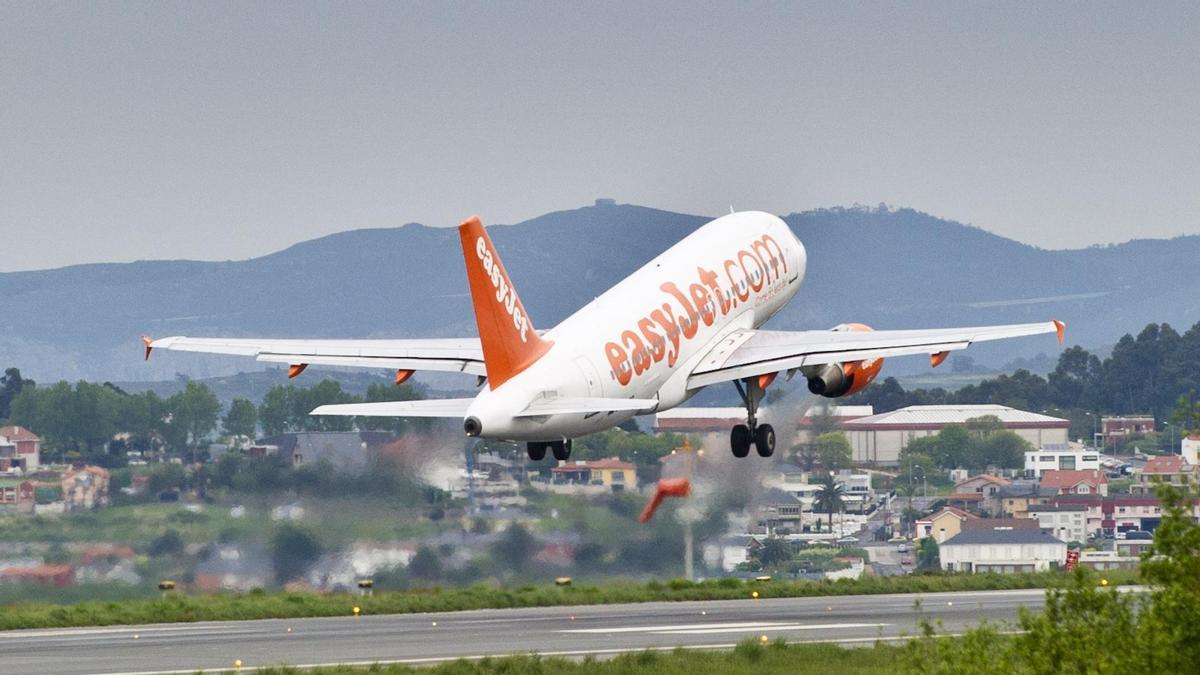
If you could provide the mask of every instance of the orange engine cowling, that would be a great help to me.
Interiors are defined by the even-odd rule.
[[[838,398],[856,393],[864,388],[875,379],[883,367],[884,358],[809,366],[801,369],[802,374],[807,378],[810,392],[829,398]],[[854,323],[838,325],[831,330],[840,332],[845,331],[865,332],[873,330],[867,325]]]

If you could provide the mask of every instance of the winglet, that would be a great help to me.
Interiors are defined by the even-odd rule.
[[[1053,320],[1053,324],[1055,325],[1058,341],[1060,345],[1063,344],[1064,337],[1065,331],[1065,323],[1061,321],[1057,320]]]
[[[935,368],[942,364],[946,360],[949,355],[950,351],[942,351],[930,355],[931,363],[931,367]]]
[[[144,360],[147,362],[151,354],[153,347],[152,348],[153,339],[145,335],[141,338],[144,344]]]
[[[290,364],[287,375],[289,379],[299,376],[307,368],[308,364],[304,363],[298,363],[294,364]]]
[[[541,339],[534,328],[479,217],[474,215],[458,226],[465,261],[468,280],[490,388],[495,389],[536,362],[551,347],[552,342]]]

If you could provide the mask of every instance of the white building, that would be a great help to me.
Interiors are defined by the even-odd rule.
[[[965,530],[942,544],[940,548],[940,562],[947,571],[973,572],[995,572],[1006,573],[1044,571],[1050,569],[1051,563],[1065,564],[1067,547],[1063,541],[1038,529],[998,527],[989,529],[979,528]]]
[[[1083,504],[1064,504],[1053,504],[1031,505],[1028,509],[1029,517],[1036,519],[1039,523],[1039,527],[1061,540],[1067,542],[1085,542],[1088,534],[1088,507]]]
[[[1181,443],[1181,453],[1189,465],[1193,466],[1200,465],[1200,434],[1193,434],[1184,438]]]
[[[975,418],[990,416],[998,418],[1006,429],[1013,431],[1034,446],[1067,445],[1070,421],[998,405],[931,405],[927,406],[913,406],[846,422],[841,426],[853,449],[853,461],[861,463],[895,465],[899,463],[900,452],[914,439],[935,434],[948,425],[963,425]]]
[[[1027,478],[1041,478],[1044,472],[1048,470],[1101,470],[1100,454],[1094,450],[1072,449],[1066,446],[1044,446],[1035,451],[1026,451],[1024,469]]]

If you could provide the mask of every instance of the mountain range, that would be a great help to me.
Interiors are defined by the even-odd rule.
[[[167,353],[143,364],[139,336],[428,337],[473,335],[474,325],[456,230],[410,224],[399,227],[350,231],[300,243],[270,255],[242,261],[141,261],[0,274],[0,366],[16,366],[35,380],[79,379],[133,381],[223,375],[257,367],[248,359]],[[1182,329],[1200,319],[1200,280],[1190,276],[1200,258],[1200,236],[1147,240],[1073,250],[1044,250],[913,210],[853,207],[794,213],[784,218],[808,248],[809,271],[799,294],[770,324],[779,329],[823,328],[855,320],[880,328],[939,327],[1064,319],[1069,343],[1097,349],[1150,322],[1168,322]],[[520,223],[489,228],[535,326],[548,328],[709,219],[705,217],[600,201],[596,206],[551,213]],[[1040,353],[1057,354],[1059,347],[1047,336],[976,346],[970,352],[977,363],[994,365]],[[928,368],[920,359],[907,359],[903,368]]]

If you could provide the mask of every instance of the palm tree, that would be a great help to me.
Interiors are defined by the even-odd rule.
[[[791,545],[786,541],[780,538],[774,537],[768,537],[754,554],[760,565],[765,569],[786,562],[792,558],[793,554]]]
[[[832,516],[835,511],[840,512],[844,507],[844,501],[843,496],[844,490],[842,485],[837,483],[832,476],[827,475],[821,478],[819,482],[821,486],[814,498],[813,507],[814,511],[827,513],[829,528],[832,532]]]

